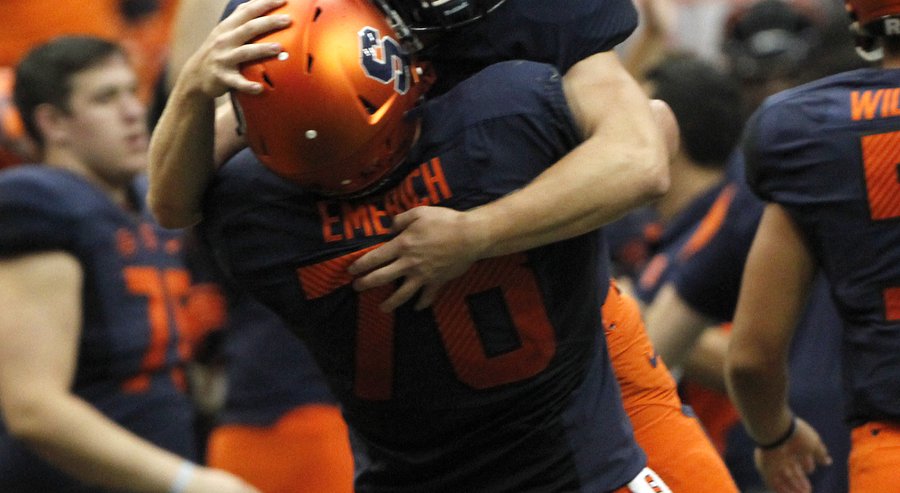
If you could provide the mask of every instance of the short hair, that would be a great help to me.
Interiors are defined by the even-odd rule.
[[[21,115],[25,129],[41,148],[44,144],[44,140],[37,127],[35,119],[35,109],[42,104],[49,104],[68,112],[72,87],[71,81],[74,76],[103,62],[115,55],[124,56],[124,51],[119,45],[107,40],[90,36],[61,36],[53,39],[32,49],[17,66],[15,76],[14,101]]]
[[[654,84],[652,97],[663,100],[671,107],[679,126],[683,150],[694,162],[707,167],[724,167],[729,155],[736,145],[743,129],[744,118],[740,86],[734,78],[710,64],[690,55],[673,55],[649,70],[645,78]]]

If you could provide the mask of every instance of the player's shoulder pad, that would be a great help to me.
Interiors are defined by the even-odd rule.
[[[70,173],[38,165],[28,165],[0,172],[0,256],[51,249],[69,249],[74,245],[76,231],[74,226],[81,217],[86,217],[92,200],[87,191],[90,187]]]

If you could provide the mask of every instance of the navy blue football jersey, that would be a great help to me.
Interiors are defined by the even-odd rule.
[[[751,119],[745,150],[748,182],[764,200],[782,205],[795,221],[827,278],[838,310],[845,323],[845,368],[851,401],[850,420],[857,424],[871,420],[900,420],[900,182],[897,165],[900,160],[900,90],[897,70],[862,69],[834,76],[770,97]]]
[[[637,26],[638,14],[632,0],[568,0],[563,7],[556,2],[544,0],[508,0],[482,20],[442,35],[434,45],[425,51],[424,56],[434,64],[437,80],[431,94],[442,93],[465,78],[490,65],[504,60],[525,59],[554,65],[564,73],[577,62],[594,54],[611,50],[629,36]]]
[[[336,403],[320,371],[303,343],[288,330],[285,323],[276,314],[247,295],[241,294],[232,297],[229,307],[229,322],[225,330],[224,355],[226,361],[228,390],[226,402],[216,422],[223,425],[236,424],[259,426],[270,426],[288,412],[300,406],[313,403]]]
[[[132,198],[141,210],[131,213],[113,203],[105,193],[78,175],[48,166],[23,166],[0,173],[0,258],[49,251],[66,251],[80,262],[84,275],[82,321],[72,321],[74,331],[81,323],[81,338],[72,391],[120,425],[151,442],[190,459],[194,459],[192,405],[183,391],[183,352],[178,333],[183,306],[190,287],[190,277],[184,266],[180,233],[159,228],[143,206],[144,184],[139,184],[132,189]],[[80,485],[35,456],[0,427],[0,492],[64,491],[68,492],[103,491]]]
[[[719,197],[726,183],[722,182],[701,194],[693,200],[665,226],[659,239],[651,245],[653,255],[640,272],[634,285],[634,293],[642,301],[648,304],[652,301],[659,289],[677,270],[679,264],[703,247],[700,243],[707,238],[704,235],[706,230],[698,234],[698,226],[707,214],[715,202],[727,208],[723,201],[728,199]]]
[[[507,62],[493,66],[417,110],[423,130],[406,163],[385,186],[365,197],[343,200],[318,198],[272,174],[245,150],[220,169],[207,194],[203,230],[224,266],[239,283],[293,324],[317,360],[373,463],[358,476],[358,492],[484,491],[499,492],[610,491],[630,481],[646,463],[625,416],[602,336],[599,307],[609,275],[599,263],[600,235],[592,233],[522,253],[477,262],[462,276],[446,285],[432,308],[415,312],[410,302],[391,313],[381,313],[377,305],[394,291],[392,286],[356,293],[346,266],[390,238],[391,216],[419,205],[437,205],[465,211],[521,188],[581,141],[565,99],[557,69],[532,62]]]
[[[743,267],[763,210],[763,205],[741,178],[724,187],[718,199],[725,209],[703,242],[702,248],[695,248],[688,258],[684,259],[678,269],[670,275],[680,297],[692,308],[720,322],[731,321],[735,311],[743,273]],[[729,164],[728,175],[740,175],[744,165],[742,154],[734,153]]]

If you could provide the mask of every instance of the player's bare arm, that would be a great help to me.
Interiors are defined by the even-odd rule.
[[[170,98],[151,139],[150,150],[150,185],[148,200],[152,211],[161,225],[172,228],[189,226],[201,220],[200,205],[202,192],[217,164],[244,145],[235,131],[234,117],[229,106],[225,106],[216,111],[215,99],[231,89],[252,94],[261,91],[259,84],[249,81],[240,74],[238,67],[243,62],[276,55],[282,48],[276,43],[247,44],[248,41],[262,34],[289,26],[290,18],[284,15],[264,15],[269,11],[284,4],[285,0],[252,0],[241,5],[228,17],[216,26],[202,45],[185,64],[173,88]]]
[[[77,361],[81,327],[75,321],[81,320],[83,273],[77,258],[65,252],[45,252],[0,260],[0,304],[17,307],[16,311],[4,310],[0,315],[0,407],[9,431],[47,461],[83,481],[122,491],[169,491],[186,460],[142,439],[121,427],[70,391]],[[257,491],[228,473],[192,466],[196,468],[187,480],[184,492],[219,491],[233,493],[252,493]]]
[[[524,188],[492,203],[466,212],[447,211],[429,207],[420,207],[397,216],[396,230],[402,233],[382,247],[371,252],[352,265],[350,272],[355,274],[368,273],[356,281],[355,288],[365,290],[405,277],[403,284],[380,308],[389,312],[413,297],[421,289],[417,308],[429,307],[443,283],[462,273],[476,260],[525,250],[586,233],[619,217],[627,211],[662,195],[668,187],[667,141],[678,132],[670,128],[661,132],[656,121],[672,126],[675,118],[663,117],[657,120],[645,95],[623,67],[614,53],[606,52],[591,56],[575,65],[564,77],[564,87],[569,104],[585,138],[583,143]]]
[[[741,287],[726,363],[726,380],[731,398],[739,410],[749,434],[761,447],[756,451],[757,466],[767,484],[779,493],[806,493],[812,491],[807,475],[818,465],[829,464],[831,460],[825,447],[818,435],[809,425],[794,416],[787,403],[787,362],[790,342],[816,271],[813,258],[791,218],[781,206],[768,203],[748,256]]]

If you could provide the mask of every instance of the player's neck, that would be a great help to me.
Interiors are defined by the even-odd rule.
[[[890,54],[886,53],[881,63],[881,67],[885,69],[896,69],[900,68],[900,54]]]
[[[72,172],[84,178],[96,186],[108,196],[116,204],[125,209],[130,210],[134,209],[129,192],[130,182],[119,183],[108,179],[93,169],[89,164],[82,161],[63,149],[50,148],[45,151],[43,160],[47,165]]]

